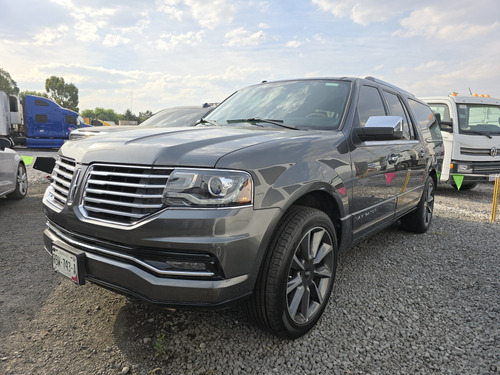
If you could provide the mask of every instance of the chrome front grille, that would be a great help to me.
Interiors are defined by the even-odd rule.
[[[51,177],[52,180],[51,185],[53,189],[53,199],[52,203],[57,206],[61,209],[66,205],[70,191],[70,188],[74,173],[75,173],[76,165],[75,161],[70,159],[64,158],[59,158],[56,162]]]
[[[481,156],[491,156],[491,147],[489,148],[478,148],[464,147],[460,147],[460,152],[462,155]]]
[[[89,169],[87,180],[85,186],[82,204],[86,217],[109,222],[128,225],[133,224],[165,207],[162,201],[163,191],[172,169],[139,166],[102,164],[94,164]]]

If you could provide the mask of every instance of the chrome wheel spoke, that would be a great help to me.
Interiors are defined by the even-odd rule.
[[[301,304],[303,295],[304,293],[304,288],[305,287],[302,286],[298,287],[293,295],[292,301],[288,307],[289,312],[292,318],[292,319],[296,320],[297,312],[298,309]]]
[[[303,294],[300,306],[300,317],[304,322],[308,321],[310,314],[310,306],[311,292],[309,287],[305,287],[307,288],[304,288],[304,294]]]
[[[314,273],[316,277],[325,278],[330,278],[332,277],[332,273],[330,269],[326,266],[316,268]]]
[[[321,227],[315,227],[306,232],[296,249],[293,257],[291,261],[286,289],[288,313],[292,320],[298,324],[305,324],[316,317],[319,312],[326,302],[326,299],[333,276],[334,258],[334,246],[328,231]]]
[[[323,303],[323,296],[319,289],[317,284],[315,283],[314,282],[311,286],[310,290],[311,294],[311,299],[320,305]]]
[[[292,269],[299,270],[303,270],[304,268],[303,264],[299,259],[297,256],[297,254],[295,254],[292,260]]]
[[[317,252],[316,256],[314,260],[314,264],[320,264],[324,259],[327,255],[331,254],[333,247],[331,244],[323,243]]]
[[[322,246],[322,242],[325,231],[325,230],[321,229],[313,233],[310,244],[309,257],[309,259],[313,259],[316,258],[319,250]]]
[[[298,275],[292,279],[288,281],[287,286],[287,294],[289,294],[302,284],[302,279],[300,275]]]

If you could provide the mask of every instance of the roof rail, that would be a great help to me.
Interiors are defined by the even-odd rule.
[[[379,79],[375,78],[371,76],[366,76],[365,79],[373,82],[387,86],[399,91],[406,93],[409,96],[416,97],[411,93],[394,85]]]

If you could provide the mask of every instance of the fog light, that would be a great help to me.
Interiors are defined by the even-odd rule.
[[[215,260],[211,256],[198,254],[198,255],[189,257],[181,256],[166,256],[168,257],[157,256],[151,257],[147,256],[141,259],[140,260],[152,268],[149,269],[167,276],[172,276],[215,277],[220,274],[218,271]]]
[[[168,261],[168,264],[173,267],[177,269],[191,271],[212,271],[213,269],[210,264],[202,263],[203,262],[175,261]]]

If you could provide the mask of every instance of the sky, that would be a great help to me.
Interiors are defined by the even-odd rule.
[[[101,107],[123,113],[128,109],[137,114],[149,110],[154,113],[168,107],[219,102],[240,88],[264,81],[308,77],[373,76],[410,91],[418,97],[448,94],[452,92],[486,94],[500,98],[500,0],[494,0],[173,0],[0,0],[0,67],[9,73],[21,90],[45,91],[45,80],[51,76],[63,77],[66,83],[73,83],[79,90],[79,111]]]

